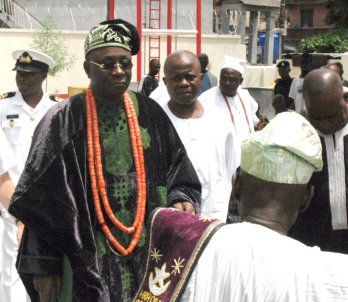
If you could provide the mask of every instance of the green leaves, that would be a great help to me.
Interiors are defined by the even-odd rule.
[[[75,56],[69,56],[63,35],[58,31],[56,30],[56,26],[51,15],[49,13],[45,18],[42,23],[42,29],[34,34],[34,37],[30,47],[36,50],[38,50],[52,57],[57,65],[54,68],[50,69],[48,73],[52,76],[56,75],[60,72],[64,70],[68,70],[73,64],[76,59]]]
[[[326,8],[328,9],[328,13],[325,19],[325,23],[329,25],[335,25],[336,28],[348,28],[348,1],[346,0],[328,0],[326,4]]]
[[[302,53],[306,52],[311,53],[317,52],[318,53],[342,53],[348,51],[348,28],[346,29],[336,29],[329,32],[325,34],[320,35],[316,35],[305,40],[300,41],[296,49],[296,52]]]

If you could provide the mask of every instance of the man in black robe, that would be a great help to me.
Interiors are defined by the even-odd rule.
[[[86,122],[86,94],[82,93],[52,107],[37,127],[26,165],[11,202],[10,212],[26,225],[17,262],[17,268],[33,301],[48,301],[56,291],[61,301],[101,302],[122,301],[131,301],[141,281],[145,267],[146,253],[145,245],[146,223],[135,249],[129,256],[121,256],[107,239],[98,222],[91,187]],[[137,206],[137,181],[128,124],[122,96],[130,84],[132,64],[130,57],[139,51],[139,36],[134,26],[120,19],[106,21],[93,28],[86,39],[84,68],[91,81],[91,91],[96,101],[103,169],[107,194],[113,214],[125,225],[132,226]],[[145,222],[153,209],[159,206],[170,206],[190,212],[197,212],[199,207],[201,186],[183,145],[170,121],[159,105],[147,97],[129,91],[136,112],[143,146],[147,196]],[[112,233],[123,246],[128,247],[133,235],[122,232],[111,222],[104,211],[105,221]]]
[[[297,239],[310,246],[318,246],[325,251],[338,252],[348,254],[348,219],[347,219],[348,207],[348,125],[347,102],[348,94],[343,92],[341,79],[335,71],[328,69],[318,69],[311,72],[305,77],[303,85],[303,91],[308,115],[308,119],[311,123],[318,131],[321,140],[323,151],[323,171],[314,173],[310,182],[315,188],[314,196],[308,209],[300,215],[290,233],[293,238]]]

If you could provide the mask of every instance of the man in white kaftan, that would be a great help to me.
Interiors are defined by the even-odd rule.
[[[180,302],[206,302],[211,301],[228,302],[253,301],[257,302],[316,301],[348,301],[348,255],[320,251],[317,247],[309,247],[295,240],[278,233],[266,227],[252,223],[243,222],[235,224],[230,224],[223,227],[214,235],[199,260],[197,265],[192,274]]]
[[[164,79],[170,96],[169,102],[162,106],[176,129],[185,147],[200,180],[202,187],[201,210],[201,214],[205,216],[213,217],[225,222],[227,217],[228,205],[232,187],[232,176],[240,162],[240,147],[238,138],[233,127],[227,127],[219,121],[222,119],[216,110],[209,110],[206,104],[202,104],[197,100],[201,79],[200,67],[198,59],[193,53],[181,51],[171,54],[166,61],[164,71],[165,75]],[[181,77],[181,81],[176,81]]]
[[[321,170],[323,165],[320,140],[314,128],[302,117],[296,113],[283,112],[279,114],[262,130],[251,135],[242,143],[241,169],[234,181],[234,194],[237,200],[243,222],[222,227],[215,233],[200,257],[181,298],[180,302],[200,302],[217,301],[221,302],[276,301],[348,301],[348,256],[343,254],[323,252],[317,247],[309,247],[293,239],[286,236],[299,213],[307,208],[314,190],[308,184],[313,172]]]
[[[248,135],[254,132],[254,127],[259,121],[256,113],[258,109],[258,103],[254,100],[246,89],[242,89],[240,86],[243,80],[242,76],[244,71],[244,61],[227,56],[226,56],[221,68],[219,87],[214,87],[208,90],[199,96],[199,101],[203,104],[209,106],[209,110],[217,110],[221,116],[220,123],[224,123],[226,127],[234,127],[241,143]]]

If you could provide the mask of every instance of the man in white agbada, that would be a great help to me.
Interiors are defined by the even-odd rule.
[[[199,100],[202,104],[211,105],[215,108],[222,110],[221,115],[220,123],[224,123],[228,127],[234,127],[241,142],[250,134],[254,132],[254,126],[260,121],[256,115],[258,108],[258,103],[252,98],[247,89],[242,89],[240,86],[243,81],[244,66],[246,62],[245,60],[237,59],[229,56],[225,56],[221,67],[219,87],[214,87],[208,90],[199,96]]]
[[[231,192],[231,182],[232,176],[239,164],[240,160],[240,146],[237,136],[233,127],[226,127],[220,122],[221,118],[216,110],[208,110],[206,104],[201,104],[197,99],[202,79],[201,67],[197,56],[190,52],[186,51],[179,51],[169,55],[166,60],[164,67],[164,79],[169,95],[167,102],[163,107],[176,129],[186,149],[200,180],[202,187],[202,197],[201,201],[202,211],[200,214],[220,219],[222,221],[226,221],[228,209],[228,205]]]
[[[287,236],[289,230],[300,212],[306,210],[314,190],[307,184],[313,172],[322,169],[321,147],[320,140],[314,128],[302,117],[296,113],[283,112],[279,114],[262,130],[253,134],[242,143],[241,170],[234,180],[234,195],[238,199],[240,212],[243,222],[224,226],[215,233],[200,257],[184,291],[180,301],[191,302],[217,301],[221,302],[276,301],[348,301],[348,255],[320,251],[317,247],[309,247]]]

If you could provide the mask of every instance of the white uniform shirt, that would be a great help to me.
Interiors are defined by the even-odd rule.
[[[224,127],[220,120],[220,116],[216,115],[216,111],[208,111],[204,105],[204,113],[202,117],[194,119],[181,119],[172,114],[167,104],[162,107],[171,120],[183,143],[187,151],[189,157],[196,171],[202,186],[202,197],[201,206],[202,210],[201,214],[210,217],[217,218],[225,222],[227,217],[229,201],[232,187],[231,180],[233,174],[240,163],[240,147],[238,138],[233,128]]]
[[[12,97],[10,97],[0,100],[0,123],[6,137],[16,157],[16,165],[9,170],[11,178],[16,185],[22,172],[25,164],[30,147],[34,130],[41,119],[50,107],[56,104],[56,102],[52,101],[47,93],[44,93],[42,98],[35,108],[30,107],[24,100],[20,92],[16,90],[16,94]]]
[[[303,115],[304,115],[306,111],[305,106],[305,102],[303,97],[302,88],[304,78],[297,77],[293,79],[290,89],[289,93],[289,97],[293,99],[294,101],[295,107],[295,111]]]
[[[247,90],[240,87],[239,86],[237,91],[238,95],[234,97],[226,97],[232,112],[234,121],[234,125],[232,122],[231,114],[219,87],[213,87],[202,94],[198,97],[199,101],[203,104],[210,106],[214,106],[208,110],[222,110],[220,123],[224,122],[227,127],[234,127],[241,143],[249,134],[254,132],[254,127],[259,121],[256,115],[258,108],[258,104],[251,96]],[[239,100],[238,94],[242,101],[241,103],[240,98]],[[244,105],[244,109],[242,103],[242,102]]]
[[[180,302],[209,302],[213,301],[226,302],[260,302],[285,302],[290,301],[309,302],[348,301],[348,255],[320,251],[317,247],[309,247],[293,239],[260,225],[245,222],[224,226],[216,232],[203,252],[190,278]]]
[[[9,169],[16,165],[16,159],[14,154],[1,127],[0,128],[0,175],[1,175],[9,171]]]

